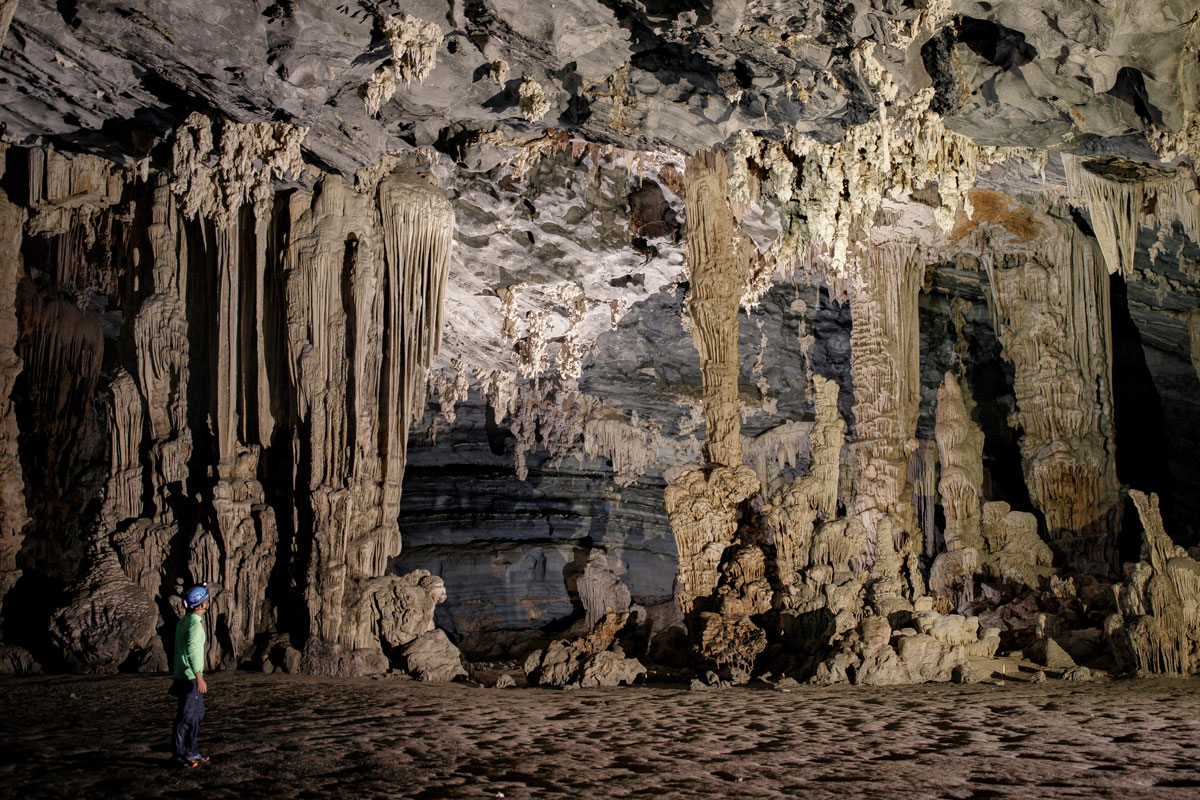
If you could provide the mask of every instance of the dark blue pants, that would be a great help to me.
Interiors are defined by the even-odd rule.
[[[195,680],[177,679],[173,683],[170,693],[177,698],[178,704],[174,726],[173,743],[174,759],[181,761],[191,760],[199,754],[197,740],[200,725],[205,713],[204,696],[197,688]]]

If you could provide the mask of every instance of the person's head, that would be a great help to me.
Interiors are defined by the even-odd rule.
[[[189,590],[186,596],[185,601],[188,608],[191,612],[201,616],[207,609],[211,601],[211,598],[206,583],[202,583]]]

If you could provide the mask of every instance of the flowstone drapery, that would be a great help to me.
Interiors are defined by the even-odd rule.
[[[441,584],[388,575],[388,560],[400,552],[398,513],[409,422],[423,411],[427,371],[440,346],[441,310],[455,218],[447,200],[429,180],[394,164],[355,189],[334,175],[315,191],[278,195],[273,179],[298,173],[302,130],[283,124],[240,125],[191,115],[175,137],[172,176],[123,170],[99,159],[32,151],[28,163],[32,214],[24,233],[47,241],[62,257],[52,284],[27,286],[17,309],[26,361],[5,362],[5,381],[24,369],[27,395],[57,399],[60,417],[39,417],[37,432],[52,452],[82,464],[34,501],[64,503],[85,476],[100,475],[99,507],[73,567],[62,576],[65,603],[53,615],[53,640],[61,659],[87,669],[164,668],[181,585],[204,579],[213,595],[207,658],[213,668],[279,659],[279,666],[337,674],[378,672],[411,640],[431,630],[432,607],[446,596]],[[130,323],[111,332],[63,297],[77,290],[81,305],[97,287],[119,299]],[[20,579],[12,558],[21,544],[5,527],[0,533],[0,590]],[[396,637],[397,620],[425,607],[431,624],[411,637]],[[22,214],[0,206],[0,228],[21,235]],[[25,502],[6,491],[2,520],[25,511]],[[81,439],[76,419],[94,419],[97,432]],[[6,259],[6,272],[14,290],[22,262]],[[92,406],[96,386],[104,399]]]
[[[305,664],[310,671],[337,673],[367,671],[386,663],[379,648],[381,618],[375,594],[390,592],[397,578],[384,578],[388,560],[400,553],[400,534],[396,526],[409,424],[422,410],[427,370],[440,345],[441,298],[448,272],[453,213],[443,195],[418,176],[396,171],[367,192],[351,189],[335,176],[324,179],[314,194],[296,193],[290,201],[291,237],[283,265],[288,311],[289,370],[297,404],[296,414],[309,435],[295,444],[307,464],[310,503],[303,523],[311,531],[305,596],[312,626]]]
[[[1120,512],[1114,453],[1110,302],[1107,272],[1092,243],[1073,227],[1046,239],[1041,256],[1017,257],[989,266],[990,300],[1005,358],[1015,366],[1016,423],[1022,429],[1021,450],[1026,480],[1033,503],[1045,514],[1049,543],[1063,563],[1081,572],[1111,573],[1115,565],[1114,538]]]

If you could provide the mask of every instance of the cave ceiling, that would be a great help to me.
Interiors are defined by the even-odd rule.
[[[239,599],[302,593],[324,642],[378,649],[365,594],[417,590],[372,582],[394,569],[402,529],[407,569],[432,568],[447,578],[455,636],[471,636],[489,591],[508,602],[495,617],[511,628],[571,612],[552,565],[566,569],[578,540],[624,550],[635,598],[669,604],[685,533],[706,530],[698,483],[664,504],[663,486],[689,486],[682,464],[715,462],[740,475],[744,495],[779,504],[818,495],[826,523],[842,512],[868,526],[871,556],[890,519],[905,519],[904,543],[909,594],[919,594],[913,492],[935,498],[932,464],[942,395],[987,436],[987,452],[947,457],[985,464],[971,491],[1039,514],[1044,531],[1085,535],[1060,506],[1078,496],[1109,525],[1130,486],[1163,493],[1166,525],[1179,540],[1198,540],[1200,308],[1200,19],[1195,0],[817,0],[810,2],[619,0],[96,1],[0,0],[0,119],[14,234],[23,260],[18,344],[86,329],[84,346],[64,334],[42,350],[88,355],[82,415],[91,427],[70,442],[83,467],[61,466],[46,506],[70,517],[77,495],[121,522],[114,541],[167,511],[142,507],[137,477],[121,476],[122,457],[153,475],[164,498],[186,473],[193,493],[179,530],[284,530],[279,551],[293,584],[238,585]],[[335,541],[346,486],[383,516],[359,521],[359,544],[337,552],[361,585],[332,600],[304,525]],[[733,233],[714,237],[743,271],[696,275],[697,208]],[[56,562],[53,542],[29,536],[30,560],[64,585],[93,535],[73,530]],[[689,199],[691,170],[712,151],[721,201]],[[1092,483],[1067,491],[1034,469],[1059,469],[1076,457]],[[710,457],[705,405],[724,409],[726,461]],[[822,458],[827,474],[785,502],[775,495]],[[428,318],[396,337],[398,302],[425,303]],[[245,613],[227,658],[242,657],[252,634],[271,626]],[[696,322],[696,296],[712,290],[728,313]],[[158,315],[185,331],[165,345],[147,334]],[[1170,479],[1138,482],[1159,444]],[[709,345],[733,379],[701,401],[713,382]],[[187,369],[145,366],[176,344]],[[123,397],[148,414],[148,423],[111,412]],[[446,287],[413,278],[427,256]],[[316,522],[292,516],[291,493],[311,504]],[[542,573],[518,595],[515,563]],[[26,399],[21,422],[54,429]],[[31,496],[41,503],[40,466],[29,462]],[[921,526],[936,550],[934,499]],[[216,544],[192,561],[229,564]],[[167,443],[192,452],[192,462],[173,464]],[[109,454],[97,419],[118,429]],[[64,370],[31,359],[30,375]],[[421,351],[397,368],[399,346]],[[1112,530],[1102,566],[1116,564]]]

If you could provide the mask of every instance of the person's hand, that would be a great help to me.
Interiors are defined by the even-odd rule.
[[[196,677],[197,689],[201,694],[205,694],[207,691],[207,687],[206,682],[202,674],[198,674]]]

